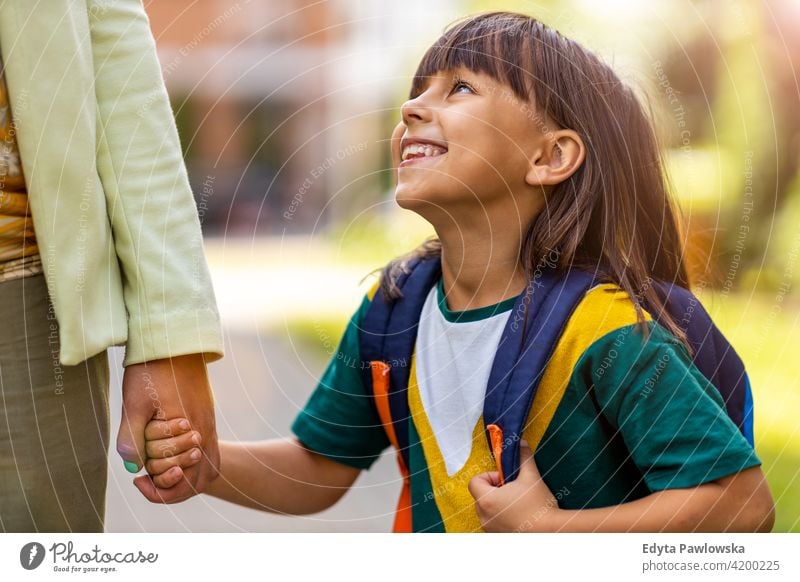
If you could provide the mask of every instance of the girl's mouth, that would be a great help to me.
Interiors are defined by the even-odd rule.
[[[436,145],[425,143],[412,143],[404,147],[402,153],[402,160],[398,167],[403,167],[415,164],[423,163],[439,157],[447,153],[447,149]]]

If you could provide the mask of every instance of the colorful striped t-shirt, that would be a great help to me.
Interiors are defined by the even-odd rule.
[[[543,479],[564,509],[605,507],[631,501],[660,490],[696,486],[760,464],[760,460],[725,411],[721,396],[694,365],[684,346],[645,312],[650,337],[645,339],[637,324],[635,309],[627,294],[612,284],[603,284],[588,290],[568,322],[541,380],[524,433]],[[417,368],[421,337],[427,350],[438,334],[427,332],[435,318],[422,317],[411,365],[409,387],[409,467],[413,532],[463,532],[482,531],[467,485],[473,476],[496,469],[485,438],[483,418],[479,415],[465,444],[467,454],[453,446],[453,431],[443,437],[441,403],[449,399],[460,409],[449,413],[452,419],[466,416],[473,398],[446,398],[456,387],[425,377],[421,391]],[[358,329],[377,289],[377,284],[368,292],[350,320],[337,351],[305,406],[292,423],[292,431],[305,446],[342,464],[368,469],[390,444],[362,376]],[[449,310],[440,280],[431,292],[442,317],[456,327],[450,333],[458,333],[458,325],[497,318],[513,308],[514,298],[492,306],[458,312]],[[439,365],[459,367],[453,378],[468,378],[470,365],[478,372],[482,359],[455,354]],[[429,403],[438,402],[438,411]]]

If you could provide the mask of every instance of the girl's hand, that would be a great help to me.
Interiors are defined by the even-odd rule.
[[[483,473],[470,480],[468,487],[471,494],[475,499],[475,507],[483,529],[488,532],[555,531],[555,514],[560,511],[555,497],[542,479],[527,443],[521,441],[521,464],[518,476],[515,480],[500,486],[498,472]]]
[[[152,420],[145,426],[145,449],[147,457],[145,467],[157,488],[169,488],[179,483],[184,477],[183,469],[196,465],[202,458],[200,433],[192,430],[189,421],[183,418],[176,418],[166,421]],[[146,475],[136,479],[147,479]]]

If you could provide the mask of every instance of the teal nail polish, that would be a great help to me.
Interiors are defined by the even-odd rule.
[[[137,464],[131,461],[124,461],[124,465],[127,471],[131,473],[136,473],[140,470]]]

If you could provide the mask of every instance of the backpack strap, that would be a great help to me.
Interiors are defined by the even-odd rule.
[[[373,386],[373,394],[379,414],[388,434],[408,467],[409,423],[410,413],[407,394],[410,372],[411,358],[416,340],[419,322],[423,306],[430,290],[441,276],[441,262],[438,256],[415,259],[409,263],[409,272],[399,277],[396,283],[404,296],[388,303],[380,291],[376,292],[364,318],[360,332],[361,358],[366,365],[361,366],[365,376],[365,386]],[[389,379],[374,382],[376,373]],[[378,388],[383,383],[385,390]]]
[[[519,451],[522,432],[546,366],[569,318],[585,293],[595,282],[594,274],[573,268],[565,274],[547,268],[536,275],[524,293],[517,298],[502,334],[490,374],[484,403],[483,414],[489,447],[494,456],[501,482],[510,481],[516,478],[520,467]],[[529,302],[525,316],[525,302]]]

